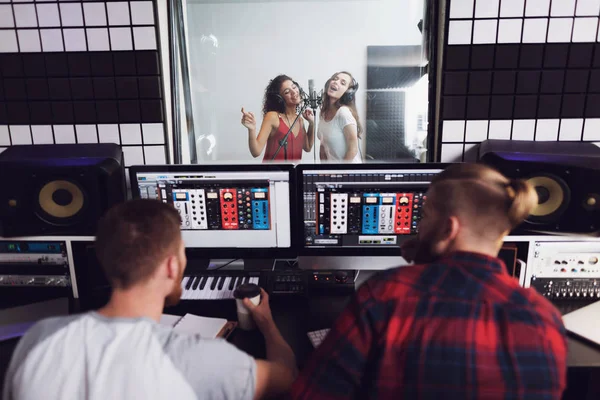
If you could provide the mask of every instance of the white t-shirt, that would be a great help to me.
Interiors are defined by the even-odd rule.
[[[328,161],[343,161],[345,155],[347,151],[347,146],[346,139],[344,135],[344,128],[349,125],[353,125],[357,127],[357,122],[347,106],[340,107],[331,121],[326,121],[322,117],[319,121],[318,132],[318,137],[324,149]],[[351,163],[362,163],[360,151],[358,150]]]
[[[35,324],[20,341],[14,353],[6,375],[3,393],[3,400],[138,399],[150,400],[199,399],[253,399],[256,379],[256,364],[253,358],[239,350],[223,339],[203,339],[196,335],[186,335],[175,333],[171,328],[160,325],[148,318],[108,318],[94,312],[81,315],[48,319]]]

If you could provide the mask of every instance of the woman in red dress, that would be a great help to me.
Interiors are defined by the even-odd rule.
[[[267,146],[262,162],[277,161],[299,161],[302,157],[302,151],[310,152],[314,144],[314,116],[312,110],[308,109],[298,119],[287,139],[287,148],[282,148],[273,159],[281,141],[298,115],[298,109],[302,101],[299,85],[286,75],[280,75],[270,81],[266,89],[263,104],[263,119],[260,131],[256,135],[256,120],[253,112],[247,112],[242,108],[242,117],[241,122],[248,130],[249,149],[253,157],[258,157]],[[308,130],[305,130],[304,123],[305,118],[308,122]]]

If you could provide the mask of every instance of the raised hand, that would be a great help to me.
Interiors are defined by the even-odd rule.
[[[250,130],[255,130],[256,128],[256,120],[254,114],[251,112],[246,112],[244,108],[242,107],[241,111],[242,113],[242,117],[241,122],[243,126]]]
[[[303,112],[303,117],[310,123],[314,123],[314,114],[312,110],[308,108]]]

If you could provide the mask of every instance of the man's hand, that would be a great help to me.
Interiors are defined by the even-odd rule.
[[[247,297],[243,301],[244,306],[249,310],[256,324],[264,335],[267,329],[274,326],[274,322],[271,311],[269,303],[269,295],[265,290],[261,288],[261,301],[259,305],[254,305]]]

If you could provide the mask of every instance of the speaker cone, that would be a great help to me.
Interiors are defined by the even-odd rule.
[[[570,201],[570,191],[568,185],[560,178],[555,175],[545,175],[535,176],[528,179],[528,181],[535,189],[538,195],[538,207],[537,205],[526,220],[533,223],[548,223],[557,222],[560,217],[566,210]]]
[[[81,188],[74,183],[66,180],[56,180],[46,183],[40,190],[38,196],[38,203],[41,213],[41,217],[51,223],[63,224],[67,224],[83,210],[85,203],[85,197]]]

